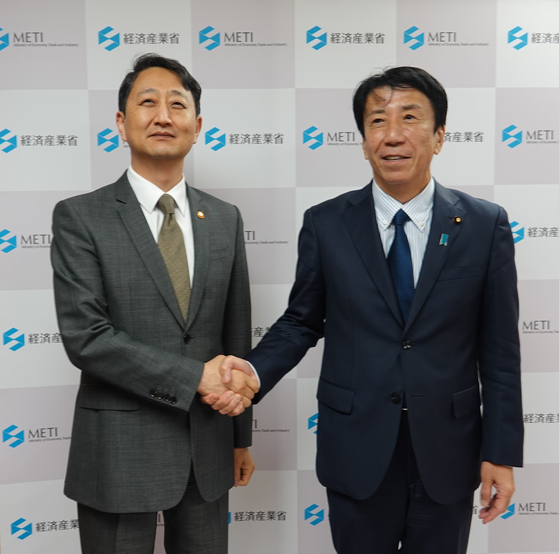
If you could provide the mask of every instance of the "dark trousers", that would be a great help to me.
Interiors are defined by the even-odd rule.
[[[449,505],[439,504],[432,500],[426,492],[421,481],[412,447],[407,416],[407,411],[403,411],[397,444],[388,471],[377,491],[368,499],[358,500],[328,489],[329,513],[331,529],[334,545],[338,554],[465,554],[470,530],[474,493]]]
[[[199,492],[192,472],[183,500],[176,506],[163,512],[165,527],[165,549],[167,554],[227,554],[228,514],[228,492],[214,502],[205,502]],[[102,512],[78,503],[78,513],[80,528],[80,541],[83,554],[153,554],[157,522],[157,512],[142,513],[117,514]]]

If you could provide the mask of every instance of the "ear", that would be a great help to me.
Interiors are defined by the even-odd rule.
[[[125,115],[123,112],[119,111],[116,115],[116,122],[120,137],[125,142],[127,141],[126,137],[125,124]]]
[[[364,155],[364,158],[367,160],[369,160],[369,158],[367,150],[365,144],[365,140],[363,137],[362,146],[363,151]]]
[[[198,115],[197,118],[195,130],[195,134],[194,143],[196,143],[198,139],[199,135],[201,131],[202,125],[202,119],[201,115]]]
[[[439,127],[435,133],[436,139],[435,147],[434,150],[434,154],[437,155],[439,154],[441,150],[444,143],[445,131],[445,126],[443,125]]]

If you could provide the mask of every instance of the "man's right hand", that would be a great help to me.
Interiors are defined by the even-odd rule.
[[[251,401],[258,389],[258,385],[255,379],[245,372],[233,370],[229,372],[227,381],[223,380],[221,370],[222,364],[225,360],[225,356],[219,355],[205,364],[201,380],[197,390],[201,394],[203,402],[212,405],[213,408],[223,414],[234,416],[238,415],[251,405]]]
[[[212,362],[220,357],[220,381],[223,386],[236,391],[247,383],[252,393],[250,400],[259,389],[256,377],[252,368],[245,360],[232,356],[217,356]],[[243,410],[238,411],[238,405],[239,401],[236,396],[231,394],[231,390],[227,390],[219,395],[216,390],[202,396],[202,401],[221,413],[233,416],[243,412],[244,407],[248,407],[250,403],[244,405]]]

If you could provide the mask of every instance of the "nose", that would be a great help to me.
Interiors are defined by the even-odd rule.
[[[384,138],[384,142],[389,145],[395,145],[400,144],[404,141],[403,130],[402,125],[400,121],[392,120],[388,120],[386,126],[386,132]]]
[[[157,107],[154,120],[154,124],[165,125],[169,125],[171,121],[169,107],[162,101]]]

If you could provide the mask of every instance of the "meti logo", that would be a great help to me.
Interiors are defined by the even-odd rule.
[[[212,26],[208,26],[199,32],[199,44],[204,46],[204,43],[208,43],[204,47],[205,49],[210,51],[220,46],[221,42],[220,33],[216,31],[212,36],[208,36],[215,30]]]
[[[120,33],[115,31],[111,36],[108,35],[114,31],[113,27],[107,26],[107,27],[98,32],[98,44],[103,45],[108,42],[104,47],[107,51],[111,51],[120,46]]]
[[[3,345],[5,346],[11,343],[16,343],[9,347],[9,350],[16,351],[23,347],[25,343],[25,336],[23,333],[18,336],[13,336],[20,331],[14,327],[3,334]]]
[[[219,136],[214,136],[220,132],[220,128],[215,127],[206,132],[205,137],[205,144],[207,145],[215,141],[217,143],[210,148],[215,151],[216,151],[222,148],[226,145],[226,134],[224,133]]]
[[[2,442],[4,443],[8,442],[8,447],[15,448],[20,445],[24,443],[24,431],[23,429],[17,432],[18,426],[12,425],[3,430],[2,437]]]
[[[503,519],[507,519],[514,515],[515,513],[515,504],[511,504],[507,509],[507,511],[500,517]]]
[[[508,38],[507,43],[510,44],[513,42],[518,41],[518,42],[512,46],[517,50],[519,50],[524,47],[528,45],[528,33],[520,34],[523,30],[521,27],[517,26],[508,32]]]
[[[11,134],[11,131],[7,129],[3,129],[0,133],[0,148],[4,153],[8,153],[17,148],[17,135],[13,135],[11,138],[6,138],[7,135]],[[8,146],[4,146],[4,142],[8,144]]]
[[[322,132],[314,134],[318,129],[314,126],[312,126],[303,131],[303,144],[306,144],[307,142],[314,141],[310,144],[308,146],[309,149],[314,150],[322,146],[324,141],[324,137]]]
[[[9,46],[9,33],[7,33],[2,36],[0,36],[0,50],[2,50],[7,47]],[[1,29],[0,27],[0,34],[3,30],[2,27]]]
[[[317,41],[312,47],[313,49],[318,50],[322,48],[327,45],[327,33],[319,34],[322,30],[319,26],[315,26],[306,32],[306,43],[308,44],[312,42]]]
[[[308,418],[308,430],[310,430],[315,429],[313,434],[317,434],[318,420],[318,413],[317,413],[312,416]]]
[[[515,229],[519,224],[518,222],[514,221],[510,223],[511,230],[513,234],[513,240],[515,244],[525,238],[525,228],[521,228]]]
[[[5,253],[9,253],[17,247],[17,237],[18,236],[14,235],[10,238],[6,238],[11,232],[5,229],[0,232],[0,251]],[[7,243],[4,247],[4,243]]]
[[[514,148],[522,143],[522,132],[521,130],[514,134],[512,133],[518,128],[514,125],[510,125],[510,126],[502,130],[502,141],[504,144],[507,140],[511,141],[506,145],[510,148]]]
[[[424,37],[424,33],[422,32],[415,35],[413,34],[420,30],[417,26],[413,26],[404,31],[404,36],[403,40],[404,44],[410,43],[411,41],[415,41],[409,45],[409,49],[415,50],[423,46],[425,38]]]
[[[11,523],[11,535],[16,535],[16,538],[23,540],[31,535],[32,533],[33,524],[30,522],[25,526],[26,519],[21,518]]]
[[[320,510],[318,505],[313,504],[305,509],[304,514],[304,521],[311,520],[307,522],[314,526],[318,525],[320,523],[324,520],[324,509]]]
[[[111,152],[116,149],[119,145],[119,136],[116,132],[109,128],[106,129],[98,133],[97,138],[97,142],[98,146],[102,146],[104,143],[109,143],[102,149],[107,152]]]

